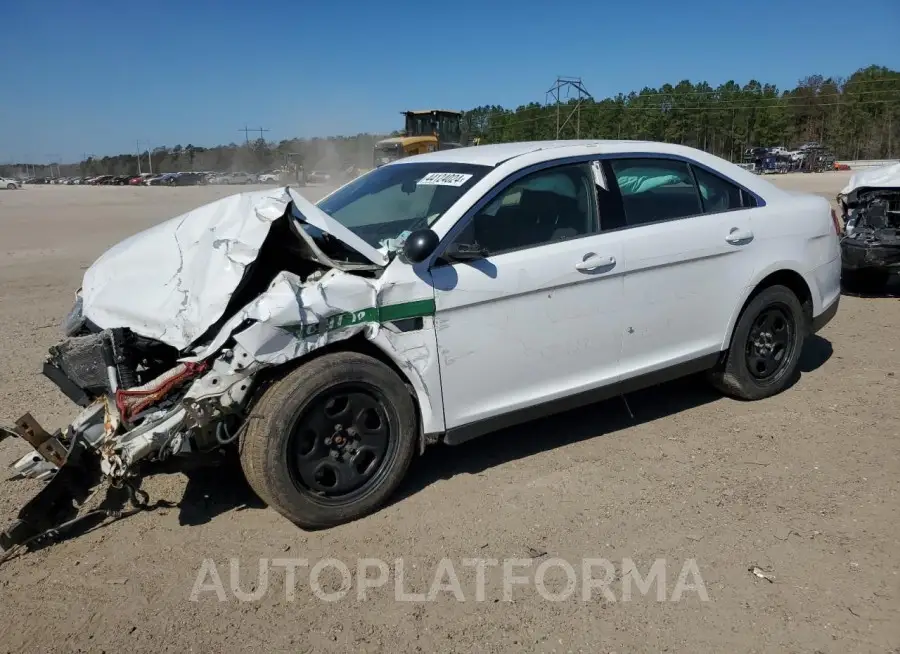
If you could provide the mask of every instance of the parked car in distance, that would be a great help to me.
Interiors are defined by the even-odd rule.
[[[136,186],[143,185],[146,180],[153,176],[151,173],[142,173],[135,176],[130,177],[127,184]]]
[[[209,178],[209,184],[250,184],[256,181],[256,177],[244,172],[232,172],[228,173],[216,174]]]
[[[306,177],[306,182],[310,184],[320,184],[329,182],[331,178],[331,175],[327,173],[318,171],[313,171],[308,173]]]
[[[14,190],[22,188],[22,183],[19,179],[0,177],[0,189]]]
[[[204,174],[197,172],[183,172],[175,174],[174,185],[179,186],[187,186],[207,184],[207,178]]]
[[[148,186],[175,186],[175,173],[165,173],[148,178],[144,183]]]

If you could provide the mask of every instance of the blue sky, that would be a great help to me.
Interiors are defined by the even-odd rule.
[[[847,75],[870,63],[900,69],[900,0],[872,0],[856,5],[845,0],[672,0],[468,1],[264,0],[257,2],[230,0],[0,0],[0,163],[15,161],[79,160],[85,152],[99,156],[134,150],[136,139],[156,145],[212,145],[243,140],[242,126],[269,128],[268,140],[390,130],[400,126],[402,109],[435,106],[464,109],[483,104],[519,105],[531,101],[542,101],[557,75],[581,76],[588,90],[597,98],[684,79],[717,85],[730,79],[743,83],[752,78],[784,87],[809,74]],[[853,15],[855,6],[865,7],[866,16]]]

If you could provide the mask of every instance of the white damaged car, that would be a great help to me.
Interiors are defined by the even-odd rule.
[[[249,483],[262,499],[293,522],[312,529],[360,518],[384,504],[406,473],[415,454],[434,443],[456,444],[496,429],[694,372],[707,371],[712,382],[730,396],[754,401],[784,390],[796,376],[803,340],[833,317],[838,307],[840,271],[839,227],[826,199],[788,193],[722,159],[682,146],[646,142],[600,141],[519,143],[464,148],[407,158],[372,170],[313,205],[290,187],[248,192],[219,200],[142,232],[113,247],[87,270],[62,341],[51,349],[43,370],[83,411],[65,430],[50,435],[28,414],[5,432],[28,440],[37,450],[14,465],[20,475],[48,479],[55,496],[84,496],[96,483],[129,484],[140,474],[139,462],[198,454],[235,444]],[[8,549],[49,526],[39,495],[0,541]]]

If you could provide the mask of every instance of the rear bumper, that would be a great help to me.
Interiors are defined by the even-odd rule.
[[[827,307],[817,316],[813,316],[810,333],[816,333],[819,331],[833,319],[837,313],[841,296],[838,295],[831,304]]]

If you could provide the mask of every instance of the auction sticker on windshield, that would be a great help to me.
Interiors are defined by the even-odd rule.
[[[433,172],[426,175],[416,183],[420,185],[440,185],[457,187],[461,186],[472,177],[472,174],[456,173],[447,173]]]

